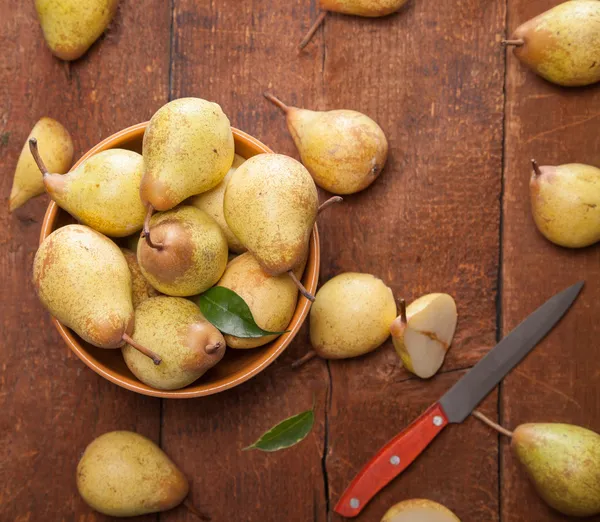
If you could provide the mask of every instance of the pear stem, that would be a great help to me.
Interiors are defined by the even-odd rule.
[[[145,238],[146,241],[151,248],[160,250],[164,247],[162,243],[155,243],[151,240],[150,231],[150,220],[154,212],[153,206],[149,202],[147,213],[144,222],[143,229],[141,237]]]
[[[207,515],[200,512],[192,503],[189,499],[190,498],[185,498],[183,502],[184,507],[191,513],[200,520],[205,521],[212,521],[211,517]]]
[[[160,356],[151,350],[142,345],[138,343],[127,334],[123,333],[122,339],[134,348],[143,354],[152,359],[155,365],[161,364],[162,360]]]
[[[314,350],[310,350],[309,352],[304,355],[304,356],[292,363],[291,368],[296,369],[303,365],[307,362],[311,360],[317,355],[315,351]]]
[[[513,437],[513,432],[499,425],[477,410],[472,412],[472,415],[478,419],[494,429],[500,433],[511,438]]]
[[[294,270],[290,270],[287,272],[290,277],[302,295],[310,301],[311,303],[315,301],[315,297],[309,292],[299,280],[293,271]]]
[[[505,46],[518,46],[516,47],[523,46],[526,42],[522,39],[505,39],[500,43]]]
[[[288,106],[283,102],[275,96],[269,92],[265,91],[263,95],[266,99],[275,105],[279,108],[286,114],[287,114],[289,110],[289,106]]]
[[[333,196],[321,204],[318,209],[318,215],[320,215],[322,211],[326,209],[330,206],[334,204],[343,202],[343,198],[339,196]]]
[[[542,173],[540,168],[536,160],[534,159],[531,160],[531,161],[534,172],[536,176],[540,176]]]
[[[298,46],[298,51],[301,51],[309,43],[312,38],[314,34],[323,22],[328,13],[327,11],[321,11],[321,12],[302,40]]]
[[[407,324],[407,320],[406,303],[404,299],[400,297],[399,301],[400,313],[401,322],[405,325]]]
[[[215,353],[216,352],[221,348],[222,344],[219,340],[215,343],[207,345],[204,349],[206,354],[210,355]]]
[[[44,163],[39,152],[37,140],[35,137],[29,139],[29,145],[30,151],[39,169],[44,177],[50,174]]]

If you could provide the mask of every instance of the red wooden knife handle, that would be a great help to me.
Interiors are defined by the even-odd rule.
[[[357,475],[342,495],[334,511],[345,517],[354,517],[358,515],[369,501],[385,486],[406,469],[443,429],[448,424],[448,420],[440,404],[436,403],[429,408],[402,432],[384,446],[375,456]]]

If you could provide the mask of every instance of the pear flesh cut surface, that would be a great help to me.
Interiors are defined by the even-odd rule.
[[[143,143],[144,171],[140,192],[142,200],[145,204],[151,204],[155,210],[165,211],[174,207],[189,197],[210,190],[222,181],[231,167],[234,159],[235,144],[229,120],[218,104],[197,98],[182,98],[167,103],[153,115],[144,134]]]
[[[182,388],[194,382],[221,360],[225,353],[226,343],[221,333],[205,319],[200,310],[194,303],[186,299],[166,296],[158,296],[142,302],[136,310],[133,339],[160,356],[163,362],[157,366],[150,359],[128,344],[123,347],[123,356],[128,367],[136,377],[149,386],[162,390],[173,390]]]
[[[68,225],[58,229],[48,236],[39,247],[34,260],[33,275],[34,286],[41,302],[57,320],[73,330],[86,341],[100,348],[116,348],[124,345],[123,334],[130,334],[133,326],[132,283],[128,265],[118,246],[105,236],[84,225]]]
[[[106,29],[110,23],[118,7],[118,0],[35,0],[35,6],[45,39],[52,53],[59,58],[68,61],[77,59],[83,55]]]
[[[42,175],[31,153],[28,140],[35,137],[38,141],[40,154],[49,171],[59,174],[65,174],[71,166],[73,157],[73,144],[69,132],[57,121],[51,118],[43,117],[35,125],[29,135],[21,151],[15,172],[9,202],[9,208],[11,212],[23,205],[28,200],[44,193],[45,189]]]
[[[408,306],[406,310],[406,323],[401,315],[393,322],[390,329],[395,349],[407,370],[422,378],[430,378],[438,371],[442,364],[455,332],[457,321],[457,311],[455,301],[450,295],[441,293],[433,293],[420,297]]]
[[[225,190],[230,179],[235,171],[246,159],[236,154],[232,166],[223,180],[217,186],[210,190],[190,198],[187,204],[194,206],[205,212],[213,218],[219,225],[223,231],[228,242],[229,250],[235,253],[243,253],[246,249],[236,236],[233,233],[226,222],[223,211],[223,202]]]
[[[386,162],[388,151],[388,143],[384,133],[377,123],[364,114],[350,110],[338,110],[319,112],[291,107],[287,112],[288,128],[299,151],[302,161],[313,177],[317,185],[326,190],[335,194],[351,194],[363,190],[376,180],[383,169]]]
[[[63,176],[50,174],[44,176],[44,183],[50,196],[58,205],[84,224],[104,234],[114,237],[124,237],[142,229],[146,211],[139,195],[139,190],[143,166],[143,159],[141,155],[133,151],[122,149],[111,149],[94,154],[75,169]]]
[[[540,496],[552,507],[561,513],[572,516],[583,517],[600,514],[600,435],[590,430],[574,425],[554,423],[531,423],[521,425],[514,431],[511,443],[511,449],[527,472]]]
[[[247,304],[257,325],[261,328],[268,331],[282,331],[286,330],[293,316],[297,304],[298,290],[292,279],[286,274],[272,276],[263,271],[258,262],[253,255],[247,252],[230,261],[218,285],[232,290],[238,294]],[[269,335],[257,338],[242,338],[229,335],[225,335],[225,339],[229,347],[241,349],[259,347],[275,339],[278,335]]]
[[[321,0],[320,5],[323,10],[337,12],[341,13],[366,17],[379,17],[388,15],[399,10],[409,0]]]
[[[316,186],[310,174],[302,164],[287,156],[276,154],[260,154],[247,160],[235,171],[226,188],[224,199],[224,213],[227,223],[234,234],[256,258],[264,270],[271,275],[278,275],[294,269],[305,259],[309,248],[309,242],[318,211],[318,196]]]
[[[571,0],[558,5],[523,24],[515,30],[511,40],[523,40],[523,44],[514,47],[513,51],[516,57],[536,73],[551,82],[565,86],[584,86],[600,81],[600,3],[596,0]]]
[[[441,504],[427,499],[409,499],[401,502],[391,507],[385,514],[380,522],[460,522],[460,519],[450,510]]]
[[[600,169],[585,164],[568,164],[559,166],[544,166],[539,168],[539,174],[533,172],[530,182],[530,193],[532,213],[537,228],[547,239],[558,245],[573,248],[585,247],[600,241]]]
[[[327,359],[340,359],[361,356],[378,348],[389,336],[389,328],[396,315],[396,305],[392,291],[379,279],[370,274],[352,273],[343,273],[326,282],[318,291],[310,312],[310,339],[313,348],[318,355]]]
[[[142,435],[127,431],[116,431],[103,434],[90,443],[84,452],[77,467],[76,478],[78,491],[86,503],[95,510],[106,515],[116,517],[130,517],[165,511],[179,505],[188,494],[189,488],[188,481],[178,468],[156,444]]]
[[[152,240],[161,244],[160,248],[152,248],[144,238],[139,241],[137,254],[139,265],[145,278],[160,292],[172,296],[192,296],[203,292],[217,283],[225,270],[228,259],[227,241],[217,222],[204,212],[193,206],[180,206],[172,210],[155,214],[150,221],[150,229]]]

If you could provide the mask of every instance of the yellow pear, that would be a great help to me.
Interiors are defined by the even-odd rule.
[[[121,149],[110,149],[93,155],[67,174],[59,175],[50,173],[40,157],[36,138],[31,138],[30,148],[43,176],[43,182],[50,197],[61,207],[82,223],[104,234],[115,237],[124,237],[142,228],[146,212],[139,196],[139,189],[142,172],[143,159],[141,155],[132,151]]]
[[[203,292],[217,283],[225,270],[228,258],[227,242],[223,233],[216,221],[204,212],[193,206],[180,206],[170,211],[154,214],[149,225],[153,243],[148,243],[148,237],[139,241],[137,255],[139,265],[144,276],[152,286],[162,293],[173,296],[192,296]]]
[[[160,294],[145,278],[138,264],[136,253],[126,248],[120,248],[128,265],[132,279],[132,302],[134,310],[144,301],[149,298],[158,296]]]
[[[550,82],[565,86],[584,86],[600,81],[600,3],[596,0],[570,0],[558,5],[521,25],[515,31],[510,40],[505,40],[505,44],[514,46],[512,50],[518,59],[536,73]]]
[[[224,213],[227,223],[234,234],[254,256],[265,272],[271,275],[278,275],[288,272],[307,298],[313,299],[296,279],[293,270],[306,259],[309,247],[309,241],[318,211],[318,198],[316,186],[309,173],[302,164],[287,156],[275,154],[260,154],[246,161],[235,171],[226,188],[224,199]]]
[[[235,171],[245,160],[240,156],[236,154],[232,166],[223,180],[217,186],[210,190],[190,198],[187,203],[204,211],[217,222],[225,234],[228,244],[230,250],[236,253],[243,253],[246,249],[229,228],[225,219],[223,211],[223,201],[225,190],[230,179]]]
[[[218,285],[233,290],[245,301],[249,308],[257,325],[261,328],[268,331],[283,331],[287,329],[295,310],[297,301],[298,291],[292,279],[286,274],[272,276],[263,271],[260,265],[254,256],[248,252],[238,256],[229,263]],[[270,335],[258,338],[241,338],[225,334],[227,345],[232,348],[254,348],[265,344],[275,339],[278,335]]]
[[[379,279],[370,274],[354,273],[343,273],[331,279],[320,288],[310,311],[310,339],[313,348],[318,355],[327,359],[340,359],[360,356],[374,350],[386,341],[389,336],[389,329],[396,316],[396,305],[392,291]]]
[[[116,517],[129,517],[169,510],[182,502],[189,492],[188,481],[178,468],[156,444],[144,436],[128,431],[113,431],[100,436],[90,443],[84,452],[77,467],[76,478],[78,491],[86,503],[95,510],[106,515]]]
[[[35,0],[35,6],[45,39],[52,53],[59,58],[65,60],[75,60],[82,56],[101,35],[109,25],[118,7],[118,0]]]
[[[218,104],[197,98],[182,98],[167,103],[153,115],[145,132],[143,142],[144,172],[140,190],[141,197],[144,203],[159,211],[163,211],[171,209],[189,197],[210,190],[221,182],[231,167],[234,159],[234,140],[229,120]]]
[[[163,359],[159,366],[154,365],[131,345],[125,345],[122,351],[126,364],[135,376],[146,384],[156,389],[167,390],[181,389],[195,381],[221,360],[225,353],[226,343],[221,333],[205,319],[197,305],[187,299],[163,296],[146,299],[136,310],[133,339],[139,344],[147,347]]]
[[[533,161],[534,168],[530,182],[530,195],[533,218],[540,232],[548,239],[557,245],[573,248],[585,247],[600,241],[600,169],[585,164],[568,164],[557,166],[539,166]]]
[[[17,164],[10,196],[9,207],[11,212],[23,205],[29,199],[44,193],[45,189],[43,179],[30,150],[29,142],[30,138],[36,138],[40,142],[39,154],[50,171],[59,174],[65,174],[71,166],[73,157],[73,145],[71,137],[67,130],[57,121],[47,117],[43,117],[36,123],[23,147]]]
[[[454,513],[444,506],[436,502],[425,499],[409,499],[401,502],[391,507],[385,514],[380,522],[460,522],[460,520]]]
[[[457,313],[455,301],[450,295],[441,293],[432,293],[421,297],[413,302],[406,308],[402,300],[401,307],[401,314],[391,325],[390,329],[394,346],[404,365],[407,370],[422,378],[430,378],[440,369],[450,345],[457,325]]]
[[[314,111],[288,106],[269,93],[265,93],[265,97],[280,108],[286,114],[288,127],[300,154],[302,161],[319,187],[336,194],[351,194],[365,189],[379,176],[386,162],[388,151],[388,143],[384,133],[377,123],[367,116],[359,112],[350,110]]]

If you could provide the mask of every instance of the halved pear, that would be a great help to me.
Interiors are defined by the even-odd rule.
[[[457,311],[455,301],[450,295],[441,293],[433,293],[420,297],[407,307],[401,306],[401,313],[391,325],[390,330],[395,348],[407,370],[422,378],[430,378],[438,371],[442,364],[455,332],[457,321]]]
[[[425,499],[409,499],[401,502],[391,507],[385,514],[380,522],[460,522],[460,519],[451,511],[443,505],[433,501]]]

